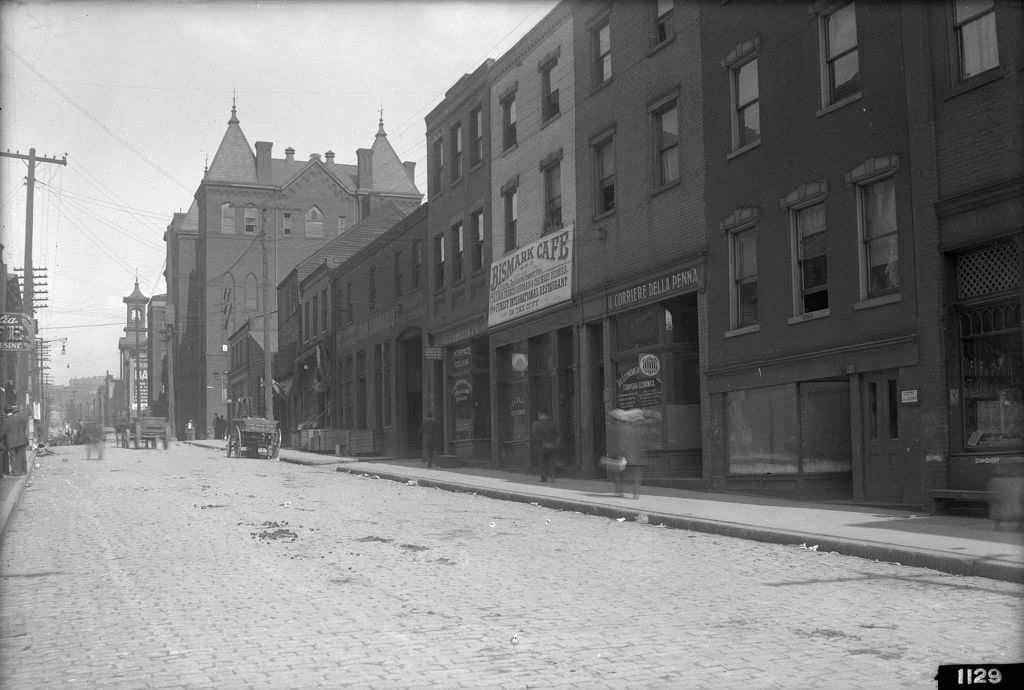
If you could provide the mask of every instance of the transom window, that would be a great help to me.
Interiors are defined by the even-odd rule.
[[[855,4],[851,2],[821,18],[824,55],[823,71],[825,105],[833,104],[860,93],[859,58]]]
[[[993,0],[956,0],[954,11],[954,24],[958,51],[960,79],[965,80],[999,65],[996,25],[995,4]]]

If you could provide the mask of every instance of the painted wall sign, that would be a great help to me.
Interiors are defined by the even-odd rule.
[[[626,287],[615,291],[607,295],[607,307],[609,311],[632,307],[649,302],[657,301],[676,294],[680,294],[698,289],[702,281],[702,266],[698,264],[693,264]]]
[[[440,334],[434,333],[434,343],[439,346],[447,346],[464,340],[468,340],[478,336],[486,332],[487,324],[485,321],[481,321]]]
[[[492,264],[490,272],[488,325],[493,326],[540,310],[571,298],[572,259],[574,248],[574,226],[567,227],[522,247]]]

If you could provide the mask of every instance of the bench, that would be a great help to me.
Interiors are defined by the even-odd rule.
[[[933,513],[938,514],[948,510],[952,504],[959,502],[964,503],[984,503],[987,505],[998,495],[996,492],[984,490],[972,490],[943,489],[929,491],[932,501],[933,509]]]

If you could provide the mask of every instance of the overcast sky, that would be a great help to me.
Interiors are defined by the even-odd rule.
[[[36,168],[33,263],[49,270],[49,307],[38,311],[42,338],[53,341],[51,380],[58,385],[75,378],[118,373],[118,339],[123,333],[125,306],[121,299],[132,291],[136,275],[146,296],[165,293],[163,234],[175,211],[187,211],[208,158],[213,156],[227,128],[233,94],[237,94],[238,118],[251,146],[256,140],[273,142],[275,158],[291,146],[300,160],[333,149],[340,163],[355,163],[355,149],[372,145],[381,106],[387,135],[401,158],[417,162],[416,184],[425,193],[426,159],[424,116],[443,98],[444,91],[488,57],[498,58],[554,6],[557,0],[392,3],[325,0],[302,2],[92,2],[0,2],[0,149],[60,158],[67,153],[68,166],[40,163]],[[0,222],[8,269],[23,267],[27,161],[0,157]],[[60,338],[67,338],[67,354],[62,356]]]

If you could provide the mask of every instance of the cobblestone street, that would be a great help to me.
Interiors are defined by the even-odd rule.
[[[261,459],[229,458],[211,450],[180,445],[166,451],[108,449],[105,461],[87,461],[80,445],[41,459],[3,538],[0,590],[5,625],[0,645],[1,685],[12,690],[43,688],[403,688],[500,687],[657,688],[931,688],[938,664],[1019,661],[1024,615],[1020,585],[780,546],[555,510]]]

